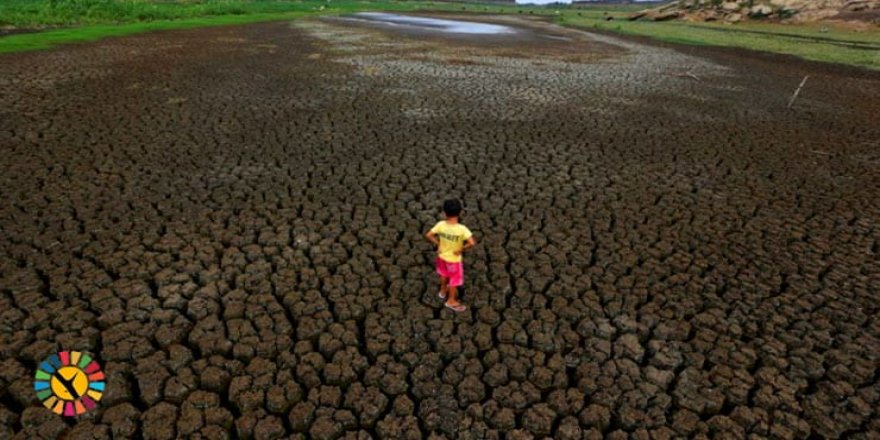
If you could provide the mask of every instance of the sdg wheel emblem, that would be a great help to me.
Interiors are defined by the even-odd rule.
[[[35,375],[34,390],[44,406],[59,415],[70,417],[80,415],[94,408],[102,397],[105,386],[105,377],[100,366],[89,354],[77,351],[62,351],[56,354],[51,355],[41,362]]]

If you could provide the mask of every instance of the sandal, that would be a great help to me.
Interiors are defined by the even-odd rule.
[[[445,291],[442,290],[438,292],[438,297],[442,299],[446,299],[447,295]]]
[[[465,305],[459,303],[454,305],[448,303],[444,303],[445,307],[455,312],[462,312],[468,309]]]

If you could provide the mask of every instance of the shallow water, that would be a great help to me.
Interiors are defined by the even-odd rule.
[[[513,28],[508,26],[493,24],[476,22],[411,16],[388,13],[368,13],[353,14],[349,19],[357,19],[414,29],[447,33],[492,35],[499,34],[511,34],[517,31]]]

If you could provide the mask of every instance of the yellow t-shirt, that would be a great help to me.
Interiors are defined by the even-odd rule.
[[[438,256],[445,261],[452,263],[456,263],[462,261],[461,255],[455,255],[455,252],[462,249],[466,241],[472,237],[472,233],[468,228],[461,224],[449,224],[445,220],[437,223],[429,232],[436,234],[439,241],[439,247]]]

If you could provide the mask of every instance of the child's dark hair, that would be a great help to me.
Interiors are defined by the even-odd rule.
[[[443,202],[443,211],[446,216],[453,217],[457,217],[461,214],[462,208],[461,202],[457,199],[450,199]]]

